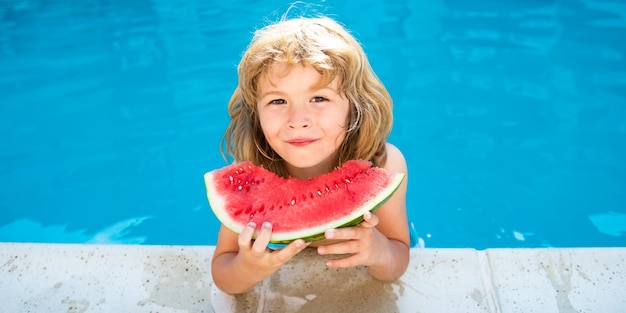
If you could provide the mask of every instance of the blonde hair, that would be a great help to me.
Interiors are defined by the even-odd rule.
[[[392,110],[392,100],[387,90],[372,69],[362,47],[353,36],[335,21],[327,17],[309,18],[284,19],[256,31],[238,66],[238,84],[228,104],[228,110],[231,121],[223,136],[221,143],[222,156],[228,161],[227,153],[237,161],[249,160],[270,170],[284,177],[289,176],[280,157],[268,144],[263,134],[257,113],[258,87],[259,81],[265,77],[271,64],[278,62],[315,67],[322,75],[320,86],[329,84],[334,78],[338,77],[338,91],[348,99],[350,104],[349,120],[344,141],[340,147],[336,167],[351,159],[363,159],[372,161],[375,166],[383,166],[386,161],[386,152],[385,143],[391,131],[393,121]]]

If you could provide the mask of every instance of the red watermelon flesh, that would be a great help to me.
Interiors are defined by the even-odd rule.
[[[323,233],[328,229],[359,224],[365,212],[375,210],[393,194],[404,178],[404,174],[396,173],[377,167],[373,167],[369,161],[352,160],[331,172],[317,177],[304,180],[293,178],[282,178],[271,172],[250,162],[237,163],[209,172],[204,175],[208,199],[213,212],[223,225],[239,234],[249,222],[255,222],[259,231],[263,222],[271,222],[273,226],[271,243],[285,243],[301,238],[308,240],[324,239]]]

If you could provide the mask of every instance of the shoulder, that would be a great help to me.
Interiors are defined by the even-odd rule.
[[[396,172],[407,173],[407,167],[406,160],[401,150],[392,144],[388,142],[386,142],[387,157],[386,162],[383,168]]]

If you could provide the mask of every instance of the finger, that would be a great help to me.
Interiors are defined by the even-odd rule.
[[[379,221],[378,217],[374,214],[370,212],[366,212],[363,216],[364,221],[359,224],[359,226],[368,228],[375,227],[379,222]]]
[[[357,252],[360,246],[360,241],[351,240],[318,247],[317,250],[320,255],[333,254],[349,254]]]
[[[325,233],[325,239],[342,239],[346,240],[353,239],[359,239],[359,227],[346,227],[344,228],[327,230]],[[379,220],[378,217],[370,212],[366,212],[363,216],[364,221],[359,224],[360,227],[368,228],[372,228],[378,225]]]
[[[256,224],[254,222],[250,222],[244,228],[238,237],[238,244],[240,249],[250,249],[251,245],[251,241],[254,234],[256,228]]]
[[[301,239],[299,239],[290,243],[285,247],[279,251],[276,251],[275,254],[278,258],[278,260],[282,263],[286,262],[294,256],[303,250],[310,245],[310,242],[308,243]]]
[[[356,227],[346,227],[344,228],[327,230],[324,234],[326,239],[345,240],[353,239],[357,239],[358,237],[358,228]]]
[[[265,252],[271,236],[272,230],[272,224],[268,222],[264,222],[261,227],[261,229],[258,234],[252,246],[252,250],[253,254],[257,256],[261,256]]]
[[[361,261],[362,258],[360,254],[353,254],[349,256],[344,258],[334,259],[330,259],[326,261],[326,266],[336,268],[345,268],[352,267],[364,264],[362,260]]]

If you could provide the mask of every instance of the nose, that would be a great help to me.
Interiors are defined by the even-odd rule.
[[[288,127],[292,129],[301,128],[308,128],[311,124],[310,113],[306,105],[292,105],[289,109]]]

